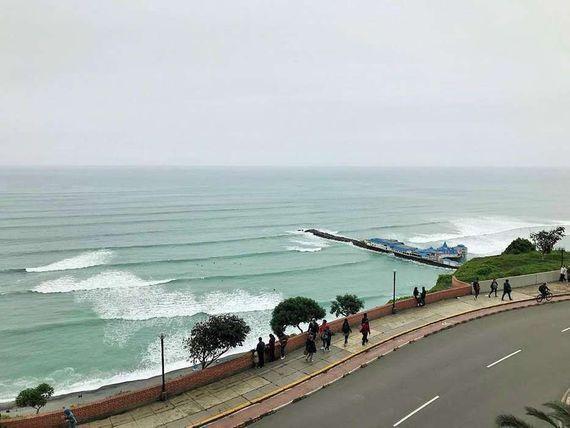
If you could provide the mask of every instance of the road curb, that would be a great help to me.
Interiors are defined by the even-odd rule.
[[[456,318],[478,312],[483,312],[480,316],[443,326],[435,331],[424,334],[421,338],[412,340],[402,344],[397,345],[392,349],[360,365],[328,383],[315,389],[273,409],[264,412],[257,416],[242,423],[238,423],[233,427],[244,427],[259,420],[296,401],[301,400],[327,386],[345,377],[366,366],[371,362],[380,358],[408,344],[448,329],[474,320],[508,311],[521,309],[570,300],[570,293],[560,293],[551,302],[537,303],[536,298],[532,298],[502,303],[498,305],[470,310],[421,325],[389,337],[382,341],[356,353],[352,354],[298,380],[277,389],[248,403],[242,404],[188,426],[193,428],[205,426],[269,399],[309,380],[327,372],[332,368],[340,365],[356,357],[364,354],[390,341],[427,327],[432,326]],[[529,303],[518,307],[510,307],[522,303]]]

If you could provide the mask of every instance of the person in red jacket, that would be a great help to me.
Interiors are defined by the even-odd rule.
[[[362,333],[362,345],[364,346],[369,342],[368,337],[368,336],[370,332],[370,327],[368,318],[366,313],[365,313],[362,320],[360,332]]]

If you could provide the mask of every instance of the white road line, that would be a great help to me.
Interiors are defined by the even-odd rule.
[[[494,362],[486,366],[488,368],[489,368],[511,357],[517,354],[523,350],[520,349],[516,351]]]
[[[439,398],[439,396],[436,396],[424,404],[401,419],[392,426],[395,427],[396,427],[403,422],[433,402]]]
[[[570,330],[570,327],[566,328],[562,330],[561,329],[561,333],[563,333]]]

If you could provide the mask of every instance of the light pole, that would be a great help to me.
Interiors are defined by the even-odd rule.
[[[395,314],[396,312],[395,304],[396,294],[396,271],[394,268],[393,275],[393,290],[392,309],[392,314]]]
[[[564,258],[565,248],[561,248],[561,267],[564,266]]]
[[[161,350],[161,358],[162,376],[162,380],[161,395],[160,397],[161,401],[165,401],[166,400],[165,379],[165,373],[164,352],[164,334],[160,334]]]

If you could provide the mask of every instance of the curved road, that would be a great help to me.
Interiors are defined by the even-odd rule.
[[[496,414],[507,413],[524,416],[524,405],[538,406],[547,401],[559,399],[570,385],[569,365],[570,353],[570,301],[507,312],[472,321],[410,344],[378,360],[300,401],[290,405],[259,421],[255,426],[304,427],[324,426],[328,428],[353,426],[364,427],[493,427]]]

